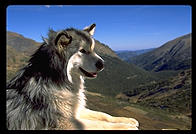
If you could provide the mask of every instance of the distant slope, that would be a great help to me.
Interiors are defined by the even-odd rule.
[[[86,80],[86,84],[87,90],[105,94],[110,95],[115,95],[123,91],[126,91],[130,89],[139,85],[145,84],[146,82],[150,82],[156,80],[157,78],[153,76],[148,72],[140,68],[139,68],[132,64],[129,64],[123,61],[115,54],[113,50],[108,47],[107,45],[103,44],[96,40],[96,42],[95,51],[104,59],[105,63],[105,67],[103,71],[99,73],[97,78],[93,80]],[[30,39],[28,39],[16,33],[8,32],[7,41],[8,42],[7,47],[7,51],[9,51],[7,54],[7,66],[8,74],[9,80],[18,69],[26,64],[29,57],[27,54],[31,51],[31,54],[40,44]],[[13,70],[13,64],[17,66]],[[14,62],[12,62],[14,57],[15,58]]]
[[[8,31],[7,34],[7,45],[8,45],[16,51],[18,52],[22,52],[28,55],[32,54],[34,51],[34,50],[41,44],[31,39],[25,37],[17,33]]]
[[[165,110],[172,112],[182,113],[187,115],[188,116],[192,115],[191,114],[192,106],[192,101],[191,103],[192,97],[192,91],[191,87],[192,83],[191,74],[192,76],[192,71],[193,70],[189,69],[187,70],[181,71],[178,75],[170,79],[151,84],[148,84],[123,93],[117,95],[116,98],[126,100],[132,103],[135,103],[147,106],[159,108]]]
[[[151,51],[155,49],[156,48],[150,48],[148,49],[144,49],[132,51],[128,50],[124,50],[116,51],[115,52],[122,60],[127,61],[131,60],[133,57],[140,55],[144,53],[150,52]]]
[[[128,61],[135,64],[138,66],[150,71],[154,71],[171,70],[179,70],[191,68],[191,64],[192,54],[191,50],[192,48],[192,41],[191,43],[192,38],[192,34],[188,34],[170,41],[166,43],[160,47],[154,50],[132,58]]]
[[[14,32],[9,32],[8,30],[7,35],[7,53],[6,57],[7,61],[7,76],[6,74],[7,80],[14,76],[15,74],[19,69],[27,64],[27,60],[29,59],[29,55],[30,55],[37,49],[40,44],[41,46],[41,44],[31,39],[26,38],[19,34]]]
[[[7,55],[7,61],[6,59],[7,63],[7,79],[9,79],[15,75],[16,71],[21,67],[23,67],[26,63],[25,59],[28,57],[23,53],[20,53],[15,50],[15,49],[8,45],[7,46],[7,53],[6,51]]]

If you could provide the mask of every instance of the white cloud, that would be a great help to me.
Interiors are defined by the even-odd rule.
[[[52,6],[48,5],[45,5],[45,7],[50,8]]]
[[[49,8],[53,5],[45,5],[45,7]],[[58,7],[63,7],[63,5],[54,5]]]

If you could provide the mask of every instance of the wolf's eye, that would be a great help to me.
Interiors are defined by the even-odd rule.
[[[83,49],[81,49],[80,52],[86,54],[87,52]]]

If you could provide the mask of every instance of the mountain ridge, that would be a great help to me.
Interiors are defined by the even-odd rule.
[[[147,49],[133,50],[123,50],[115,51],[115,52],[122,60],[127,61],[128,61],[132,58],[136,56],[140,55],[144,53],[146,53],[155,49],[156,48],[149,48]]]
[[[158,48],[154,49],[154,50],[140,55],[132,58],[129,62],[137,65],[138,66],[143,68],[148,71],[154,71],[156,72],[164,70],[179,70],[191,68],[191,64],[192,54],[191,50],[192,44],[191,39],[192,41],[192,34],[190,33],[167,42]]]
[[[11,47],[15,49],[15,51],[24,53],[28,55],[31,55],[37,48],[37,47],[41,45],[40,43],[33,40],[29,38],[27,38],[22,35],[15,32],[8,31],[7,34],[7,45],[9,45]]]

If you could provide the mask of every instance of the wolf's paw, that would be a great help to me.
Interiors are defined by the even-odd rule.
[[[135,125],[133,126],[139,127],[139,123],[136,119],[132,118],[128,118],[130,124]]]
[[[136,128],[136,126],[132,124],[120,123],[108,123],[110,124],[108,128],[104,128],[107,130],[107,129],[116,130],[139,130],[137,126]]]
[[[132,118],[120,117],[112,117],[111,122],[116,123],[122,123],[129,124],[133,126],[139,127],[139,123],[136,119]]]

